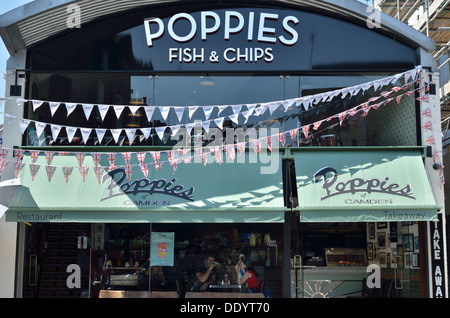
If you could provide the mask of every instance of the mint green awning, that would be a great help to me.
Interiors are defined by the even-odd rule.
[[[209,154],[206,166],[194,158],[191,163],[179,163],[176,170],[167,162],[158,170],[154,168],[152,156],[148,155],[144,163],[150,163],[147,179],[139,167],[137,159],[133,154],[130,165],[134,167],[129,181],[124,167],[114,170],[99,182],[93,170],[94,164],[90,154],[85,155],[83,166],[90,167],[84,182],[79,171],[77,159],[73,153],[63,156],[55,155],[51,165],[57,167],[50,182],[47,178],[45,157],[42,152],[35,164],[42,165],[32,181],[29,165],[31,161],[27,154],[24,158],[25,165],[20,176],[22,185],[17,192],[7,212],[7,221],[18,222],[159,222],[167,223],[190,222],[284,222],[284,206],[281,168],[270,174],[262,173],[270,163],[263,164],[254,158],[254,154],[247,152],[240,156],[236,153],[236,160],[232,163],[225,161],[221,164],[214,162],[214,158]],[[67,182],[64,176],[62,166],[75,167]],[[115,166],[125,166],[125,162],[119,152]],[[271,159],[281,165],[280,154],[274,154]],[[100,163],[104,167],[109,165],[105,153]],[[161,155],[161,161],[165,160],[165,155]]]
[[[294,153],[300,217],[300,222],[358,222],[381,221],[423,221],[436,220],[438,209],[423,165],[422,152],[423,148],[366,148],[358,150],[358,148],[331,147],[329,148],[300,150]]]

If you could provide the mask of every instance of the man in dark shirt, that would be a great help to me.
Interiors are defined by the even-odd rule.
[[[195,274],[192,278],[188,290],[194,292],[199,292],[207,290],[208,286],[214,283],[216,279],[216,275],[214,271],[215,263],[214,256],[207,255],[203,258],[203,262],[195,272]]]

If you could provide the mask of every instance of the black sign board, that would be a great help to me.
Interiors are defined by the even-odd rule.
[[[432,288],[431,293],[431,298],[447,298],[446,289],[447,279],[445,276],[444,249],[443,222],[441,214],[438,214],[438,220],[436,221],[430,222],[431,253]]]

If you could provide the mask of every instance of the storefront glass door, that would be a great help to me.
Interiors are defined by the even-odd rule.
[[[306,223],[294,225],[294,232],[299,238],[297,245],[293,246],[292,264],[291,279],[294,283],[291,287],[291,297],[296,298],[358,298],[362,297],[379,298],[414,298],[423,297],[424,283],[423,271],[421,271],[421,254],[423,247],[420,243],[419,228],[422,224],[415,222],[370,222],[368,223]],[[375,286],[371,289],[371,283],[380,282],[380,287]]]

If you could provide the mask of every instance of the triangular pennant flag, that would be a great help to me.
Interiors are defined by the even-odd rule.
[[[13,152],[15,159],[16,157],[16,161],[21,161],[24,155],[25,151],[26,150],[20,149],[15,148],[14,150],[13,148]]]
[[[35,126],[37,135],[39,138],[46,127],[47,125],[46,123],[36,122],[35,121]]]
[[[175,112],[179,122],[183,121],[182,120],[183,115],[184,113],[184,109],[186,108],[182,107],[173,107],[173,108]]]
[[[98,182],[100,185],[102,181],[102,177],[104,173],[104,168],[102,167],[95,167],[93,168]]]
[[[56,111],[59,107],[60,106],[60,102],[48,102],[50,108],[51,114],[52,117]]]
[[[40,165],[33,164],[29,164],[30,174],[31,172],[32,179],[34,182],[34,178],[37,174],[39,170],[40,166]]]
[[[91,156],[94,163],[94,166],[97,167],[99,166],[99,161],[100,163],[102,153],[91,153]]]
[[[111,168],[112,167],[115,166],[115,162],[117,154],[118,153],[107,153],[107,159],[110,163]]]
[[[150,135],[151,131],[151,128],[139,128],[143,135],[144,135],[145,139],[148,139]]]
[[[45,166],[46,171],[49,183],[50,183],[53,176],[56,170],[56,166],[52,166],[48,165],[49,166]]]
[[[97,137],[99,141],[100,144],[103,140],[104,136],[106,132],[106,129],[96,128],[95,129],[95,130]]]
[[[66,183],[67,183],[71,174],[73,170],[73,167],[62,167],[63,172],[65,179]]]
[[[308,139],[308,134],[310,126],[311,125],[305,125],[301,127],[302,129],[302,131],[306,139]]]
[[[125,172],[127,176],[128,181],[130,184],[131,180],[131,177],[133,172],[134,166],[127,165],[125,168]]]
[[[237,106],[232,106],[233,115],[234,114],[239,113],[241,111],[242,107],[242,105],[235,105]]]
[[[160,140],[163,141],[165,131],[166,127],[167,126],[163,126],[159,127],[155,127],[155,130]]]
[[[50,124],[51,129],[52,133],[53,141],[56,142],[58,136],[62,128],[62,126],[60,125]]]
[[[83,182],[85,182],[87,174],[89,170],[89,167],[78,167],[80,174],[82,178]]]
[[[346,111],[339,113],[338,116],[341,127],[342,125],[344,120],[347,116],[347,111]]]
[[[203,107],[203,109],[204,115],[206,120],[208,120],[213,110],[214,106],[207,106]]]
[[[9,151],[9,149],[7,148],[1,148],[0,151],[0,159],[6,159],[7,155]]]
[[[85,157],[85,153],[82,152],[79,152],[75,153],[76,160],[78,161],[78,163],[79,167],[83,166],[84,161]]]
[[[420,97],[416,98],[416,100],[428,103],[429,101],[429,94],[426,94]]]
[[[282,146],[285,146],[285,142],[286,140],[285,136],[285,132],[280,133],[278,135],[278,139],[280,143],[281,141]]]
[[[170,126],[171,132],[171,136],[174,137],[176,136],[181,126],[182,125],[177,125],[173,126]]]
[[[189,136],[191,135],[191,132],[193,128],[196,124],[197,123],[190,123],[185,125],[186,131]]]
[[[149,163],[144,163],[146,164],[142,163],[144,164],[140,164],[140,168],[145,177],[148,178],[149,168]]]
[[[126,134],[130,145],[132,144],[135,138],[136,130],[137,129],[125,129]]]
[[[315,130],[317,130],[320,126],[322,124],[323,120],[321,120],[319,121],[314,123],[313,128]]]
[[[222,106],[217,106],[218,110],[218,115],[219,115],[229,106],[225,105],[220,105]]]
[[[189,119],[191,119],[193,114],[194,114],[194,113],[198,108],[198,106],[189,106]]]
[[[28,151],[30,152],[30,157],[32,161],[32,163],[35,163],[37,160],[39,156],[40,151],[38,150],[32,150]]]
[[[25,165],[26,164],[20,161],[16,161],[14,162],[15,178],[18,178],[20,173]]]
[[[80,128],[81,134],[82,134],[82,138],[84,142],[84,144],[86,144],[92,131],[92,129],[90,128]]]
[[[143,165],[146,157],[146,154],[148,153],[144,152],[138,152],[137,151],[136,156],[138,160],[140,165]]]
[[[210,121],[208,120],[204,121],[202,121],[202,127],[208,135],[210,126]]]
[[[121,153],[124,160],[127,166],[129,166],[131,162],[131,158],[132,154],[131,152],[123,152]]]
[[[266,139],[266,145],[270,152],[271,151],[272,153],[272,138],[271,136],[267,136]]]
[[[65,103],[65,105],[67,112],[67,116],[69,116],[75,109],[77,105],[76,103]]]
[[[427,130],[433,130],[432,123],[431,121],[426,122],[428,123],[424,123],[426,124],[421,127]]]
[[[280,104],[277,102],[271,102],[273,103],[269,103],[268,105],[271,116],[272,115],[274,111],[278,108]]]
[[[251,140],[250,143],[252,147],[256,154],[258,154],[260,152],[261,148],[261,144],[259,139],[255,139],[257,140]]]
[[[397,104],[400,104],[401,97],[404,95],[400,95],[396,97]]]
[[[216,159],[220,166],[222,163],[223,158],[222,154],[222,150],[221,147],[217,146],[214,146],[213,148],[212,146],[210,152],[213,154]]]
[[[114,105],[113,108],[117,119],[119,119],[124,109],[124,106]]]
[[[94,106],[95,105],[89,104],[82,104],[83,109],[85,116],[86,120],[89,120],[90,115]]]
[[[246,142],[240,142],[242,143],[238,143],[234,146],[239,150],[239,156],[241,156],[244,152],[245,154]]]
[[[141,106],[128,106],[129,109],[133,116],[135,116],[137,111]]]
[[[47,164],[47,165],[51,165],[53,159],[55,154],[55,153],[56,152],[46,151],[44,152]]]
[[[169,113],[170,109],[170,107],[168,106],[160,106],[159,108],[161,115],[165,121],[166,119],[167,121],[167,117]]]
[[[218,128],[222,130],[223,130],[223,127],[224,117],[221,117],[214,120],[214,121]]]
[[[110,107],[108,106],[110,105],[98,105],[98,108],[102,121],[104,120],[107,113]]]
[[[39,108],[44,102],[45,101],[37,100],[32,100],[33,108],[33,112],[35,112],[37,108]]]
[[[4,169],[8,164],[10,160],[2,159],[0,161],[0,175]]]
[[[67,156],[69,152],[64,151],[60,151],[58,152],[59,156]]]
[[[28,126],[31,121],[30,120],[21,118],[19,121],[20,130],[23,135]]]
[[[431,110],[430,108],[426,108],[422,113],[422,116],[428,117],[432,117],[431,114]]]
[[[228,116],[230,120],[231,120],[236,124],[240,123],[239,122],[238,119],[239,113],[235,113],[237,114],[233,114]]]
[[[74,136],[77,130],[77,129],[78,128],[74,127],[67,126],[65,127],[68,139],[69,144],[71,142],[72,142]]]
[[[159,162],[160,158],[160,151],[154,151],[150,152],[150,153],[154,161],[155,162]]]
[[[293,129],[288,132],[290,132],[291,140],[293,141],[295,140],[298,133],[299,128],[295,128],[297,129]]]
[[[163,167],[164,163],[165,162],[158,162],[160,161],[152,163],[154,164],[154,168],[157,170],[161,169]]]
[[[122,131],[122,129],[110,129],[111,134],[112,134],[115,141],[117,143],[119,140],[120,135]]]
[[[233,144],[229,144],[225,145],[225,151],[227,155],[227,159],[231,159],[233,162],[235,159],[235,145]]]

